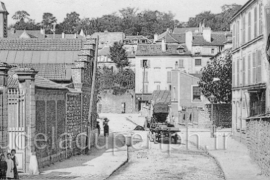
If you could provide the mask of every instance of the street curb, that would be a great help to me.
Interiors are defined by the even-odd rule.
[[[208,149],[201,146],[199,148],[203,151],[204,151],[205,154],[209,156],[213,159],[214,159],[214,160],[218,167],[222,172],[225,180],[227,180],[226,174],[225,173],[219,161],[215,156],[210,153]],[[191,141],[189,141],[190,143],[196,146],[197,146],[197,144]]]
[[[128,163],[128,156],[125,161],[121,163],[118,167],[113,170],[112,173],[108,174],[110,175],[103,180],[106,180],[111,177],[114,173],[122,167],[127,163]],[[127,150],[128,152],[128,149]]]

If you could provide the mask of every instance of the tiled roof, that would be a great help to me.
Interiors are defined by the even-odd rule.
[[[139,56],[187,56],[191,55],[191,54],[190,50],[189,52],[185,45],[180,45],[181,47],[185,48],[185,53],[182,54],[178,53],[177,48],[178,50],[179,46],[179,44],[166,44],[166,50],[164,53],[162,50],[161,44],[139,44],[137,50],[136,55]]]
[[[171,100],[171,92],[168,90],[155,90],[152,94],[151,100],[152,100],[154,105],[157,104],[170,104]]]
[[[7,11],[4,3],[0,1],[0,12],[2,12],[9,13]]]
[[[36,75],[35,78],[35,84],[37,87],[53,89],[67,89],[67,88],[61,85],[49,80],[50,79],[47,79],[38,75]],[[12,72],[10,74],[9,72],[8,81],[8,88],[18,88],[19,85],[17,76]]]
[[[69,51],[67,50],[74,51],[79,51],[83,47],[83,43],[84,41],[80,39],[0,39],[0,50],[20,50],[27,51],[25,50],[36,51],[40,50],[45,51]]]
[[[211,35],[211,42],[207,42],[203,37],[204,36],[200,34],[198,35],[199,34],[194,34],[193,37],[193,45],[202,46],[214,46],[212,45],[217,46],[221,46],[225,44],[223,43],[227,41],[226,34],[224,33],[217,33],[213,32]]]
[[[140,35],[138,36],[126,36],[125,39],[148,39],[144,36]]]
[[[185,33],[189,31],[190,31],[194,32],[199,30],[199,28],[197,27],[193,27],[189,28],[176,28],[173,30],[173,34],[180,34]]]
[[[105,56],[110,55],[110,47],[106,46],[104,47],[98,51],[98,55],[101,56]]]

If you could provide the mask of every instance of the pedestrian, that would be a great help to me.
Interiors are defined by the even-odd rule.
[[[98,121],[97,122],[96,128],[98,129],[98,137],[100,134],[100,125]]]
[[[7,162],[6,162],[4,154],[1,154],[0,161],[0,179],[6,179],[7,164]]]
[[[13,179],[14,177],[14,163],[12,159],[11,158],[11,153],[8,153],[7,156],[7,161],[6,159],[7,165],[6,178],[9,179]]]
[[[17,172],[18,161],[16,155],[16,151],[17,150],[13,149],[11,151],[11,158],[14,164],[14,172],[13,170],[14,174],[14,179],[19,179],[18,170]]]
[[[104,127],[104,137],[109,136],[109,127],[108,122],[105,122]]]

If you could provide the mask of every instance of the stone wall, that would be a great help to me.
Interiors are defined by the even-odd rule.
[[[101,93],[101,99],[98,103],[98,112],[101,113],[122,113],[123,109],[122,107],[122,103],[125,103],[125,113],[134,113],[135,111],[135,95],[134,91],[131,91],[131,90],[122,95],[114,95],[112,94],[112,90],[106,90]]]
[[[216,123],[216,126],[220,127],[224,127],[231,128],[232,124],[232,105],[230,104],[214,104],[213,111],[213,117]],[[206,107],[210,118],[211,112],[211,104],[207,104]]]
[[[264,119],[260,120],[260,119],[247,120],[247,125],[246,138],[247,146],[250,152],[251,158],[258,164],[261,169],[263,174],[270,176],[270,155],[269,151],[270,147],[270,130],[269,132],[270,126],[270,118],[266,118],[268,119]]]

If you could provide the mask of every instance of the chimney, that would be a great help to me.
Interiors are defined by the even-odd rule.
[[[77,33],[75,33],[74,36],[75,39],[77,39]]]
[[[7,11],[4,3],[0,1],[0,38],[7,38],[8,36],[7,28],[8,20],[8,13],[9,15],[8,11]]]
[[[65,34],[66,33],[62,32],[62,39],[65,39]]]
[[[41,28],[40,30],[40,34],[45,35],[45,29]]]
[[[211,42],[211,28],[209,27],[205,28],[203,30],[203,37],[207,42]]]
[[[161,43],[162,48],[162,52],[166,52],[166,43],[164,37],[162,40],[162,45]]]
[[[193,39],[193,35],[191,31],[187,31],[189,32],[186,32],[185,37],[185,42],[186,46],[190,52],[191,50],[192,52],[192,45]]]
[[[80,32],[80,36],[86,37],[85,36],[83,29],[82,28]]]
[[[154,44],[158,39],[158,34],[156,32],[154,35]]]

